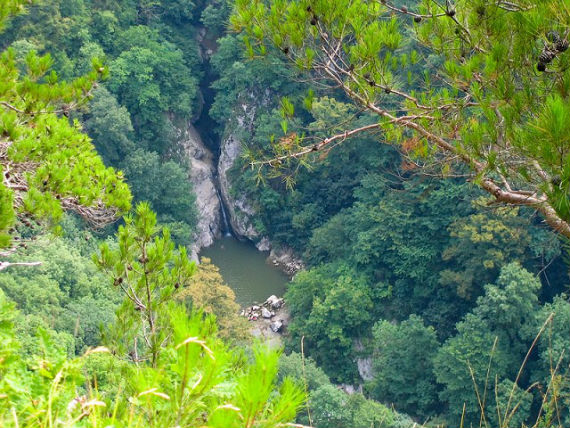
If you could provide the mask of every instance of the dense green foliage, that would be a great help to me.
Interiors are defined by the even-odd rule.
[[[379,140],[391,142],[395,134],[358,135],[341,145],[343,131],[375,124],[377,119],[350,104],[346,95],[322,86],[317,78],[304,85],[283,62],[299,55],[292,39],[285,45],[277,43],[280,52],[265,44],[265,53],[256,40],[267,29],[293,33],[296,29],[276,17],[251,28],[252,34],[224,37],[213,60],[220,73],[213,113],[225,130],[243,141],[247,157],[236,162],[232,175],[234,193],[248,196],[256,211],[254,224],[261,236],[268,236],[275,246],[292,247],[306,262],[309,270],[297,274],[285,296],[292,313],[287,350],[299,351],[304,336],[304,349],[335,382],[362,382],[356,363],[372,358],[373,378],[365,384],[367,395],[424,420],[429,417],[458,427],[466,402],[465,426],[480,424],[481,409],[476,391],[486,395],[485,419],[490,426],[533,424],[542,401],[563,399],[568,382],[568,370],[559,365],[554,382],[546,376],[552,364],[532,351],[519,379],[516,373],[546,318],[553,296],[566,309],[568,273],[559,237],[543,225],[542,217],[527,208],[501,207],[465,179],[471,175],[465,167],[431,162],[439,157],[417,158],[424,144],[405,131],[401,151],[377,144]],[[397,98],[396,90],[421,90],[422,78],[407,81],[410,62],[404,63],[404,53],[409,56],[415,47],[426,59],[429,55],[402,39],[402,44],[392,54],[395,63],[380,70],[391,74],[389,97]],[[484,321],[480,305],[518,324],[519,336],[510,338],[503,329]],[[315,31],[327,31],[329,13],[342,19],[349,8],[331,7],[325,2],[311,2],[310,8],[323,7]],[[336,134],[342,137],[302,159],[274,159],[278,156],[292,154]],[[265,13],[261,2],[239,2],[240,13],[254,17]],[[308,4],[301,2],[275,2],[275,11],[294,3],[300,14],[282,19],[306,20]],[[371,91],[390,108],[401,105],[387,97],[380,84],[370,90],[371,85],[359,85],[357,90]],[[474,383],[462,353],[472,348],[479,359]],[[428,59],[432,68],[443,64],[445,59],[434,51]],[[248,164],[263,159],[274,169],[259,171]],[[227,114],[246,120],[246,127],[226,122]],[[300,51],[324,40],[308,36]],[[516,305],[518,293],[528,293],[526,307]],[[492,360],[488,383],[484,384],[491,352],[502,355]],[[432,106],[444,105],[446,101],[438,91]],[[552,406],[543,424],[556,423]],[[513,293],[513,305],[506,305],[496,300],[506,298]],[[245,40],[245,53],[230,49]],[[541,382],[548,394],[542,396],[535,382]],[[310,31],[309,19],[297,29]],[[355,72],[362,76],[367,69],[355,66]],[[469,314],[480,314],[476,323]],[[315,49],[315,65],[321,53]],[[355,6],[354,14],[366,13]],[[560,348],[553,360],[564,354]],[[492,351],[496,336],[498,349]],[[417,64],[409,69],[418,73]]]
[[[171,240],[169,230],[165,228],[161,230],[157,227],[156,216],[145,202],[136,206],[136,217],[125,216],[125,226],[120,226],[117,234],[118,248],[113,250],[107,243],[100,246],[100,255],[94,257],[95,263],[112,278],[112,285],[123,291],[126,297],[117,314],[117,322],[106,338],[121,355],[130,355],[135,362],[150,360],[153,368],[157,366],[162,345],[167,339],[168,320],[164,318],[162,307],[172,300],[173,294],[183,283],[187,282],[195,270],[195,265],[190,262],[184,249],[174,252],[174,245]]]
[[[426,324],[435,327],[439,341],[454,334],[455,325],[484,292],[484,285],[496,279],[502,266],[517,259],[533,272],[543,271],[546,298],[562,291],[567,277],[561,260],[558,238],[538,223],[527,210],[486,207],[488,201],[475,188],[459,179],[445,180],[417,175],[405,169],[405,164],[395,151],[377,144],[370,138],[361,138],[351,146],[340,146],[312,166],[312,171],[297,171],[295,188],[289,192],[281,179],[269,178],[258,187],[255,174],[242,169],[235,186],[256,202],[258,229],[269,236],[273,242],[292,247],[302,254],[311,269],[297,275],[286,296],[293,316],[289,346],[298,350],[300,338],[305,335],[306,350],[337,382],[358,380],[354,358],[363,352],[355,349],[354,338],[371,337],[372,327],[379,319],[404,321],[412,314],[421,315]],[[272,136],[281,134],[277,111],[265,113],[261,110],[251,136],[246,137],[252,150],[262,150]],[[309,127],[328,116],[337,116],[344,106],[315,97],[316,112],[309,117],[305,126]],[[424,415],[440,411],[435,385],[430,385]],[[378,396],[406,407],[405,400],[398,400],[391,394],[397,387],[378,392]],[[434,374],[425,374],[426,384],[433,378]],[[408,392],[411,402],[419,398]],[[304,94],[296,92],[300,103]]]
[[[525,354],[534,338],[521,336],[524,326],[533,320],[533,316],[537,310],[537,294],[540,284],[532,275],[513,264],[503,268],[496,285],[486,285],[485,295],[477,299],[477,306],[456,326],[457,334],[446,341],[436,356],[434,363],[438,382],[445,385],[441,395],[449,405],[449,412],[456,421],[460,419],[464,403],[466,403],[465,418],[470,421],[477,421],[481,415],[480,405],[473,391],[474,385],[480,397],[487,396],[489,400],[483,404],[490,407],[486,411],[486,416],[491,418],[493,426],[502,423],[493,417],[496,413],[494,403],[496,382],[503,382],[507,379],[514,381]],[[514,410],[502,407],[502,415]],[[531,328],[531,334],[539,334]],[[527,419],[525,414],[521,420]],[[522,406],[518,411],[524,411]]]
[[[309,358],[303,359],[302,355],[294,352],[288,355],[282,355],[280,359],[280,366],[279,375],[280,379],[290,376],[303,381],[308,393],[308,402],[303,412],[302,410],[296,419],[301,423],[307,425],[326,428],[347,427],[362,428],[366,427],[385,426],[393,428],[406,427],[413,425],[413,421],[406,416],[398,413],[380,403],[366,398],[360,393],[349,395],[331,383],[327,375]]]
[[[117,296],[109,289],[106,278],[100,274],[90,259],[89,253],[95,249],[90,245],[84,249],[79,246],[84,239],[94,239],[88,232],[70,231],[65,225],[66,238],[43,237],[37,240],[24,252],[20,252],[14,259],[21,262],[42,261],[42,265],[37,267],[14,267],[2,274],[2,291],[19,307],[18,331],[27,337],[39,327],[48,327],[54,331],[60,344],[66,344],[68,355],[83,353],[87,347],[93,347],[100,344],[100,324],[110,324],[114,319],[114,310],[118,302]],[[73,241],[74,235],[80,240],[79,244]],[[27,345],[28,339],[22,341]]]
[[[13,226],[32,226],[27,217],[40,221],[47,220],[53,224],[60,220],[64,210],[73,210],[97,226],[108,224],[130,208],[130,194],[120,175],[111,168],[106,168],[96,153],[88,137],[80,132],[80,126],[78,122],[71,123],[64,117],[58,117],[57,113],[67,115],[70,108],[85,99],[98,79],[104,77],[107,71],[100,63],[94,62],[92,72],[69,83],[60,82],[56,71],[49,71],[54,62],[49,55],[39,56],[33,50],[19,60],[13,48],[2,52],[0,59],[0,106],[2,110],[0,126],[0,167],[2,178],[0,185],[0,198],[2,210],[0,216],[0,247],[5,248],[11,244],[6,231]]]
[[[10,146],[0,172],[0,246],[5,248],[13,237],[36,239],[5,260],[14,263],[42,262],[41,267],[11,266],[0,274],[0,425],[15,426],[121,426],[272,426],[292,420],[306,388],[308,399],[295,421],[320,427],[412,426],[415,419],[454,426],[568,426],[570,405],[568,269],[559,237],[542,223],[552,212],[566,224],[566,53],[559,52],[542,75],[531,64],[550,45],[544,11],[530,10],[530,34],[511,32],[524,26],[515,13],[478,2],[456,2],[456,21],[446,13],[434,20],[430,2],[401,1],[388,20],[384,3],[344,2],[307,1],[236,2],[241,13],[257,19],[267,12],[274,18],[251,28],[250,36],[223,34],[233,1],[120,1],[52,0],[30,6],[28,15],[15,18],[1,37],[3,84],[0,125]],[[196,270],[178,244],[189,244],[196,218],[187,162],[177,143],[185,124],[205,114],[218,122],[217,137],[241,139],[245,155],[230,172],[233,195],[243,195],[255,210],[254,227],[276,247],[292,248],[308,267],[295,276],[285,297],[291,313],[285,355],[247,344],[246,326],[215,267],[206,262]],[[375,117],[378,105],[399,116],[423,114],[412,121],[484,165],[458,166],[431,149],[436,139],[417,130],[402,130]],[[529,208],[499,206],[473,184],[502,186],[501,174],[517,193],[522,182],[547,199]],[[338,70],[349,71],[332,89],[312,73],[322,61],[323,34],[349,43]],[[62,208],[74,210],[102,224],[129,210],[130,200],[123,174],[136,201],[146,201],[118,227],[116,240],[93,235],[74,217],[62,217]],[[250,168],[249,162],[292,154],[339,135],[302,159],[284,158],[269,164],[277,169]],[[23,214],[28,210],[37,219],[61,220],[60,237],[50,236]],[[16,164],[29,174],[25,193],[5,185]],[[565,18],[553,8],[550,24],[566,39]],[[330,382],[360,385],[361,391],[350,396]],[[209,71],[199,49],[199,42],[214,50]],[[528,159],[536,159],[551,181],[535,176]],[[365,127],[378,133],[357,133],[343,145],[345,131]],[[294,9],[277,17],[261,3]],[[81,128],[88,132],[104,162],[123,172],[104,167]],[[0,17],[8,16],[20,2],[5,1]],[[275,47],[258,44],[264,35],[274,36]],[[348,33],[339,35],[330,28],[348,22]],[[509,151],[496,144],[497,136],[510,140]],[[501,35],[509,33],[512,46],[506,51]],[[286,64],[294,58],[304,75]],[[377,141],[397,142],[398,150]],[[412,25],[417,10],[425,15]]]
[[[161,223],[168,225],[172,231],[173,238],[180,243],[188,243],[188,237],[192,236],[193,227],[197,220],[197,214],[195,206],[195,197],[192,191],[192,186],[188,179],[188,172],[172,159],[161,163],[159,156],[154,152],[150,152],[140,149],[136,149],[123,160],[123,168],[133,195],[136,199],[149,202],[153,208],[160,213],[160,219]]]
[[[97,348],[77,359],[67,359],[59,344],[52,341],[41,330],[38,334],[39,349],[28,353],[25,359],[18,355],[18,342],[14,340],[13,325],[14,310],[0,290],[0,335],[3,344],[0,363],[0,419],[5,427],[32,426],[51,426],[56,419],[63,426],[106,426],[110,424],[121,426],[162,427],[177,423],[186,426],[208,425],[214,427],[258,426],[271,427],[291,419],[302,400],[302,393],[287,379],[276,393],[272,393],[277,369],[278,353],[257,347],[250,361],[245,357],[239,357],[215,337],[215,325],[213,318],[204,318],[201,313],[188,315],[181,306],[170,305],[162,311],[168,321],[169,343],[162,343],[162,356],[155,369],[146,364],[129,364],[110,354],[108,348]]]
[[[30,50],[25,63],[19,62],[11,49],[3,53],[3,108],[2,183],[0,188],[2,248],[10,244],[10,238],[35,237],[33,245],[22,244],[19,251],[3,252],[0,270],[10,269],[0,277],[0,425],[8,427],[101,426],[162,427],[166,426],[275,427],[291,421],[305,396],[293,382],[285,378],[276,389],[279,352],[257,344],[248,350],[231,348],[218,337],[215,317],[206,315],[195,305],[190,313],[176,295],[183,287],[192,287],[190,277],[196,269],[182,246],[176,249],[168,229],[157,226],[157,217],[147,203],[139,204],[132,216],[125,216],[114,240],[107,238],[91,263],[89,256],[98,240],[72,217],[65,218],[59,230],[65,237],[53,237],[21,214],[32,214],[36,220],[61,220],[63,209],[76,211],[95,225],[104,225],[130,208],[130,194],[119,173],[105,167],[76,120],[71,126],[67,118],[79,96],[88,97],[95,80],[107,71],[96,62],[97,72],[68,84],[58,84],[55,72],[42,79],[51,63],[49,57],[37,57],[28,41],[13,44]],[[192,199],[187,185],[172,185],[171,179],[186,183],[186,175],[176,162],[161,163],[153,152],[134,151],[129,134],[140,129],[133,128],[127,113],[106,90],[99,89],[96,106],[87,126],[113,152],[112,141],[117,136],[122,146],[114,154],[116,160],[129,150],[166,177],[151,176],[163,198],[150,198],[140,175],[136,191],[164,210],[162,217],[169,220],[185,242],[192,222]],[[51,34],[60,67],[65,68],[66,48],[88,35],[84,32],[58,33],[60,24],[77,31],[86,14],[82,2],[63,2],[31,10],[34,19],[53,18],[44,29],[56,31]],[[161,97],[167,102],[147,118],[135,114],[136,120],[163,119],[167,111],[190,114],[191,90],[185,90],[176,98]],[[157,46],[145,26],[137,42],[137,30],[129,34],[127,42],[151,43],[150,49],[165,48],[164,55],[173,54],[171,67],[181,67],[182,53],[166,43]],[[178,21],[191,17],[191,3],[181,2],[164,14]],[[135,9],[149,19],[158,11],[154,1]],[[21,2],[0,2],[1,18],[18,8]],[[161,67],[161,58],[147,52],[146,59]],[[166,79],[177,78],[182,85],[192,82],[160,71]],[[34,33],[38,27],[24,25],[17,31]],[[17,213],[21,218],[18,230],[10,229]],[[19,67],[28,67],[28,74],[19,81]],[[124,81],[127,93],[133,76]],[[85,50],[98,51],[92,44]],[[95,265],[107,274],[101,275]]]
[[[231,21],[234,28],[245,33],[246,49],[250,57],[268,54],[267,43],[279,48],[291,64],[304,71],[307,79],[317,84],[328,84],[340,89],[353,102],[375,116],[375,122],[364,128],[347,122],[337,123],[341,129],[328,132],[329,138],[306,142],[300,134],[291,136],[292,144],[275,146],[275,159],[266,163],[274,166],[275,160],[289,164],[301,154],[324,150],[352,135],[371,129],[382,130],[385,142],[399,145],[411,160],[439,160],[443,173],[449,173],[455,162],[460,161],[468,167],[472,178],[499,202],[531,206],[538,210],[552,228],[570,238],[569,208],[568,129],[568,28],[570,23],[564,0],[545,1],[539,8],[531,0],[496,6],[484,1],[459,0],[443,4],[434,0],[414,1],[404,5],[390,1],[375,2],[346,0],[338,1],[281,0],[267,1],[238,0]],[[293,115],[293,109],[287,108],[285,120]]]
[[[73,79],[87,72],[86,66],[96,57],[106,65],[105,74],[110,77],[91,94],[93,98],[87,107],[75,114],[91,137],[99,153],[108,164],[122,169],[132,189],[136,201],[149,201],[162,222],[169,223],[177,243],[190,244],[196,221],[193,192],[188,180],[187,162],[183,155],[178,155],[177,139],[181,128],[200,113],[199,80],[203,73],[198,46],[195,40],[200,14],[194,2],[181,1],[176,6],[168,2],[148,2],[144,4],[131,1],[90,3],[82,1],[55,0],[32,5],[24,16],[13,19],[0,38],[0,46],[13,47],[21,64],[28,52],[50,52],[54,67],[63,79]],[[142,177],[152,180],[153,186],[148,186]],[[76,86],[86,84],[81,80]],[[62,94],[68,89],[61,87]]]
[[[17,312],[8,297],[0,289],[0,421],[5,427],[51,426],[56,420],[60,426],[102,426],[161,427],[165,426],[274,427],[291,420],[305,397],[300,388],[288,379],[282,379],[278,388],[276,382],[279,353],[257,344],[251,349],[231,348],[218,337],[215,317],[205,314],[196,307],[190,312],[176,294],[182,290],[180,283],[192,287],[188,281],[195,268],[182,247],[175,249],[167,229],[158,230],[155,216],[146,204],[140,204],[133,217],[127,217],[117,233],[117,241],[103,243],[95,260],[108,274],[101,276],[80,252],[88,252],[93,239],[76,241],[72,234],[49,245],[40,240],[30,256],[50,258],[40,273],[29,270],[13,270],[10,276],[2,276],[2,285],[22,310]],[[102,329],[104,347],[89,348],[81,357],[73,358],[74,350],[102,343],[97,331],[92,330],[95,320]],[[122,300],[114,316],[109,312],[117,300]],[[84,232],[75,229],[76,234],[85,238]]]
[[[433,358],[439,346],[434,327],[425,327],[421,318],[412,314],[408,319],[399,324],[393,324],[384,320],[375,324],[373,331],[375,353],[373,359],[376,376],[371,383],[370,390],[371,394],[382,401],[395,403],[397,408],[412,415],[423,415],[436,414],[438,409],[434,406],[437,401],[437,386],[433,372]],[[408,381],[415,378],[414,382]]]

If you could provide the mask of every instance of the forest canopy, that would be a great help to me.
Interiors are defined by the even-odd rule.
[[[280,162],[291,162],[302,155],[322,150],[361,132],[379,130],[381,140],[397,146],[413,165],[437,163],[442,175],[453,175],[457,161],[467,166],[470,178],[501,203],[530,206],[538,210],[553,229],[570,238],[570,182],[568,86],[570,79],[568,47],[570,19],[563,1],[554,0],[537,3],[533,1],[503,2],[470,1],[440,2],[429,0],[414,2],[371,1],[259,1],[237,0],[231,23],[234,29],[244,31],[246,48],[250,57],[266,55],[274,45],[290,63],[301,69],[314,85],[338,89],[355,104],[375,117],[373,122],[363,126],[342,125],[341,129],[315,141],[307,140],[293,126],[282,129],[289,144],[276,144],[273,156],[262,164],[275,165]],[[285,121],[293,114],[293,104],[283,109]]]
[[[168,228],[157,226],[157,216],[146,202],[138,204],[133,214],[124,216],[114,239],[107,238],[91,262],[84,256],[90,249],[89,241],[97,239],[74,216],[64,216],[64,210],[77,214],[92,225],[102,227],[119,219],[130,210],[131,195],[122,173],[105,166],[78,121],[69,115],[92,95],[92,91],[107,74],[107,68],[94,59],[94,71],[69,83],[60,82],[49,55],[40,56],[32,49],[21,62],[13,48],[6,49],[0,57],[0,174],[0,250],[2,271],[0,297],[0,425],[9,427],[98,426],[201,426],[224,427],[247,426],[278,426],[292,420],[305,395],[290,378],[276,384],[279,352],[259,344],[249,348],[250,356],[218,339],[215,315],[206,315],[197,307],[187,311],[185,304],[174,296],[196,270],[183,247],[175,248]],[[23,0],[1,0],[0,5],[0,25],[11,14],[22,10]],[[25,270],[42,263],[27,261],[27,256],[51,259],[39,273]],[[65,239],[48,234],[55,224],[67,225],[69,234]],[[192,94],[188,91],[175,103],[188,114]],[[34,236],[32,253],[25,255],[28,244],[16,245],[17,241]],[[165,164],[166,175],[179,172],[177,163]],[[181,202],[174,210],[192,211],[191,203]],[[176,206],[176,195],[169,203]],[[182,54],[174,52],[179,61]],[[176,19],[182,18],[172,10]]]
[[[40,1],[0,0],[3,31],[0,38],[0,297],[0,425],[10,427],[141,426],[283,427],[301,424],[317,428],[442,426],[517,427],[570,426],[570,369],[567,235],[568,221],[568,9],[567,0],[464,1],[198,0]],[[252,339],[251,324],[241,313],[226,273],[215,266],[215,255],[196,264],[196,236],[214,239],[223,230],[271,252],[272,261],[290,258],[296,272],[283,297],[282,349],[269,349]],[[222,214],[232,224],[222,229]]]

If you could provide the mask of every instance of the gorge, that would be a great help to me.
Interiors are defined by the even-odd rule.
[[[509,11],[489,8],[484,1],[458,2],[453,14],[413,16],[433,1],[402,0],[398,2],[179,0],[125,1],[45,0],[26,7],[28,14],[14,18],[0,35],[5,92],[0,99],[0,177],[0,247],[14,241],[14,254],[0,253],[0,343],[5,331],[2,317],[18,307],[14,333],[24,345],[18,352],[18,377],[53,359],[53,380],[63,355],[79,357],[103,345],[113,353],[93,356],[93,378],[102,388],[93,397],[113,408],[119,385],[121,415],[132,414],[129,407],[147,406],[140,426],[202,426],[204,408],[184,385],[199,385],[208,378],[201,366],[217,338],[227,341],[232,366],[223,385],[242,383],[256,393],[263,390],[243,364],[260,350],[247,342],[264,325],[279,338],[284,353],[273,361],[279,387],[289,375],[306,384],[307,405],[294,421],[302,426],[410,428],[415,423],[398,411],[430,426],[479,426],[484,411],[491,427],[551,426],[548,420],[536,420],[543,407],[564,403],[560,426],[570,427],[568,244],[549,228],[534,207],[500,205],[479,188],[467,165],[446,162],[410,129],[402,129],[400,121],[412,120],[449,142],[473,149],[478,141],[494,141],[496,127],[505,126],[501,139],[517,141],[498,153],[517,151],[524,159],[546,161],[531,150],[544,148],[552,158],[543,192],[552,187],[552,198],[568,199],[570,153],[569,54],[565,53],[567,20],[554,32],[555,0],[547,0],[550,10]],[[115,222],[96,232],[73,213],[60,215],[66,195],[90,208],[100,193],[117,214]],[[367,37],[343,39],[339,67],[322,64],[322,49],[303,49],[338,37],[330,23],[346,20],[350,35],[368,27]],[[394,114],[394,123],[386,123],[337,85],[347,82],[375,106],[384,106]],[[495,37],[486,55],[452,28],[466,16],[475,38]],[[35,172],[30,193],[19,188],[11,200],[14,162]],[[276,26],[282,15],[268,19],[261,5],[290,6],[298,26]],[[215,416],[249,407],[222,395],[210,414],[213,427]],[[536,28],[521,32],[523,43],[516,42],[511,17],[533,17]],[[80,378],[58,402],[64,418],[68,402],[88,385]],[[186,421],[166,419],[180,411],[166,404],[199,404]],[[516,423],[506,424],[497,409],[507,407],[517,400]],[[98,74],[91,92],[82,77],[92,61]],[[4,348],[0,346],[0,397],[6,393]],[[192,378],[183,375],[189,349],[197,358]],[[314,61],[334,73],[345,70],[338,82],[319,74]],[[65,149],[71,135],[84,145],[75,156]],[[0,398],[0,425],[14,417]],[[67,102],[83,94],[93,98],[77,109]],[[43,351],[46,336],[58,347],[52,358]],[[446,35],[439,47],[424,45],[419,36],[437,40]],[[487,400],[484,409],[472,390],[475,385]],[[41,414],[34,403],[15,409]],[[511,84],[526,86],[527,91],[511,91]],[[480,110],[486,96],[494,108]],[[125,425],[109,419],[97,426]],[[455,47],[449,58],[438,48]],[[36,82],[27,67],[45,77]],[[48,109],[50,117],[28,113]],[[338,389],[351,384],[352,396]],[[561,377],[551,375],[556,360]],[[563,89],[548,82],[560,77]],[[60,88],[64,100],[51,97]],[[155,372],[162,383],[149,382]]]
[[[271,251],[271,244],[266,237],[261,237],[252,224],[255,211],[245,195],[232,196],[229,172],[242,150],[242,142],[237,136],[241,128],[251,127],[255,116],[255,108],[247,104],[241,104],[242,111],[225,126],[224,136],[220,137],[214,129],[216,124],[209,115],[215,93],[210,87],[216,76],[208,62],[216,46],[208,42],[207,32],[199,32],[206,77],[201,82],[202,106],[199,117],[192,123],[188,121],[183,129],[178,129],[177,140],[189,165],[190,177],[196,197],[196,206],[198,213],[198,220],[190,254],[192,259],[198,262],[201,255],[210,258],[214,264],[218,266],[224,279],[236,293],[236,301],[242,306],[263,301],[272,294],[283,296],[289,276],[300,269],[291,265],[292,253]],[[251,105],[255,106],[253,96]]]

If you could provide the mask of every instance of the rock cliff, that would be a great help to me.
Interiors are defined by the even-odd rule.
[[[190,165],[190,177],[196,196],[196,207],[198,211],[198,219],[197,230],[194,237],[194,243],[191,249],[192,258],[196,260],[199,250],[212,244],[216,238],[221,237],[220,216],[220,202],[216,188],[215,181],[215,167],[212,154],[205,146],[199,134],[191,123],[187,123],[184,129],[179,129],[178,141]]]
[[[228,210],[231,227],[235,235],[241,239],[247,239],[254,242],[258,242],[261,238],[258,232],[253,225],[253,219],[256,213],[255,210],[248,200],[246,195],[242,194],[234,195],[231,191],[231,182],[229,176],[229,172],[235,161],[242,154],[242,142],[239,135],[246,134],[251,134],[256,111],[255,103],[253,101],[253,95],[251,95],[251,103],[242,103],[235,114],[234,119],[229,122],[226,128],[226,136],[222,140],[220,150],[220,155],[218,165],[218,171],[220,187],[220,192],[224,203]]]
[[[251,93],[246,96],[226,126],[225,137],[221,141],[218,169],[220,192],[229,215],[229,221],[235,236],[240,239],[246,239],[252,241],[260,251],[270,251],[269,261],[290,276],[294,276],[298,271],[304,269],[304,264],[293,252],[290,248],[284,248],[274,249],[269,239],[258,232],[253,224],[257,212],[246,194],[235,192],[232,188],[230,173],[236,159],[241,156],[243,148],[242,136],[251,136],[254,131],[253,127],[258,107],[269,103],[270,93],[266,91],[262,97]]]
[[[272,248],[269,257],[269,259],[273,265],[281,270],[290,277],[294,277],[298,272],[305,269],[305,265],[303,261],[297,256],[291,248],[285,247],[279,248]]]

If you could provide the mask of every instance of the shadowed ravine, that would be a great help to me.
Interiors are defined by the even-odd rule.
[[[230,222],[230,207],[226,207],[221,193],[218,167],[221,148],[218,124],[209,115],[215,93],[211,86],[212,82],[218,77],[212,68],[208,56],[204,55],[204,68],[206,72],[200,86],[203,97],[203,107],[199,118],[195,121],[194,125],[199,141],[194,141],[194,145],[200,148],[196,152],[201,160],[211,159],[211,173],[200,176],[200,180],[209,179],[215,190],[215,195],[209,203],[219,202],[219,210],[206,209],[198,213],[203,216],[203,229],[210,232],[212,237],[208,242],[200,242],[197,248],[200,256],[208,257],[218,267],[225,281],[234,291],[236,295],[236,301],[242,306],[264,301],[273,294],[282,297],[289,279],[286,275],[274,266],[266,262],[268,253],[257,250],[255,246],[248,241],[242,242],[236,238]],[[209,48],[203,45],[204,52]],[[209,247],[212,238],[216,239]],[[209,39],[205,36],[202,43]],[[202,245],[207,247],[199,249]],[[209,152],[207,156],[202,155]]]

